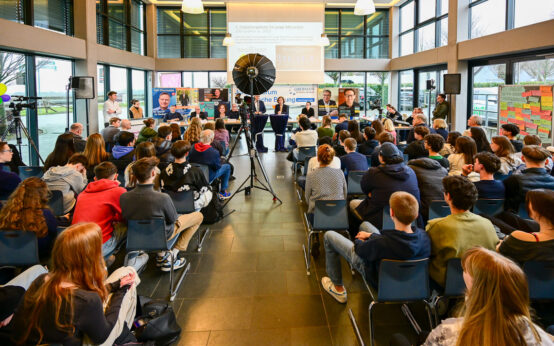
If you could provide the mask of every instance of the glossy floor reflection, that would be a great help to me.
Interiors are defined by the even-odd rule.
[[[234,213],[218,223],[210,226],[211,234],[205,241],[202,252],[196,252],[196,243],[192,241],[185,256],[192,263],[191,270],[181,287],[173,305],[183,331],[178,345],[356,345],[357,341],[348,317],[348,308],[352,308],[367,344],[369,345],[367,309],[371,300],[360,278],[351,276],[348,270],[344,270],[346,287],[348,291],[348,303],[344,305],[338,303],[322,291],[319,281],[325,274],[323,254],[314,264],[311,276],[306,275],[301,244],[305,241],[306,233],[302,219],[303,205],[298,202],[290,164],[286,159],[286,153],[275,153],[270,149],[270,153],[262,154],[262,160],[273,187],[283,204],[274,203],[270,193],[255,189],[249,197],[242,194],[233,197],[226,210],[236,209]],[[379,345],[387,344],[392,330],[410,332],[406,319],[400,313],[399,308],[385,306],[376,310],[376,336]],[[165,298],[168,290],[168,274],[162,273],[150,262],[149,267],[141,276],[142,282],[138,288],[139,294]],[[235,169],[236,180],[231,183],[231,190],[236,189],[249,173],[250,166],[248,157],[242,156],[231,159]],[[273,143],[273,135],[266,134],[266,145]],[[244,141],[237,152],[246,152]]]

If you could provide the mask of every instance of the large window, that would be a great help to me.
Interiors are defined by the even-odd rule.
[[[436,103],[436,98],[438,94],[442,92],[443,88],[443,75],[447,72],[446,69],[436,69],[431,70],[418,70],[418,92],[417,103],[418,107],[422,108],[424,114],[428,116],[428,120],[432,118],[432,113],[435,107]],[[433,88],[427,89],[427,81],[432,81]]]
[[[97,18],[97,43],[143,55],[146,55],[145,42],[145,7],[141,0],[124,0],[118,1],[96,0]]]
[[[550,0],[471,0],[470,6],[470,38],[475,38],[500,32],[548,20],[554,19],[554,2]]]
[[[0,18],[1,18],[54,31],[63,33],[67,35],[73,35],[73,0],[36,0],[32,1],[16,0],[0,0]]]
[[[168,8],[158,7],[158,58],[226,58],[227,54],[226,48],[222,44],[226,31],[226,10],[223,8],[208,8],[201,14],[187,14],[182,12],[177,8]]]
[[[187,72],[156,72],[156,87],[168,88],[175,87],[200,88],[229,88],[230,86],[227,81],[227,72],[207,71],[191,72],[185,71]]]
[[[407,112],[413,110],[414,96],[414,74],[413,70],[408,70],[406,71],[400,71],[399,74],[399,108],[398,106],[400,112]]]
[[[448,0],[411,0],[401,6],[400,11],[400,37],[399,41],[400,47],[399,51],[402,56],[446,45],[448,40]]]
[[[383,58],[388,58],[389,22],[389,13],[385,10],[380,10],[369,16],[360,16],[354,15],[353,10],[347,9],[327,9],[325,12],[325,31],[330,41],[330,45],[325,48],[325,58],[368,58],[372,59]]]
[[[389,85],[389,72],[337,72],[329,71],[325,73],[324,84],[319,85],[320,88],[330,87],[328,88],[347,87],[359,89],[360,115],[371,116],[377,116],[378,112],[377,108],[379,105],[383,106],[388,103]]]

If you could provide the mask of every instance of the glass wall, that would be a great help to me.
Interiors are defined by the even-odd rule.
[[[549,59],[531,60],[514,63],[514,84],[554,84],[554,57]]]
[[[413,70],[409,70],[405,71],[399,71],[399,101],[398,110],[401,112],[411,112],[413,108],[414,100],[414,74]]]
[[[156,81],[155,85],[158,87],[166,88],[173,87],[181,87],[182,85],[181,81],[182,75],[180,72],[157,72],[156,75]]]
[[[142,55],[146,55],[145,42],[145,5],[139,0],[122,0],[118,1],[96,0],[97,20],[97,42],[112,47],[133,52]]]
[[[506,64],[494,64],[496,65],[478,66],[473,67],[472,72],[473,79],[472,90],[472,98],[471,113],[482,117],[485,126],[495,128],[497,127],[498,109],[498,86],[501,85],[506,84]]]
[[[428,120],[432,118],[431,114],[435,108],[436,104],[436,98],[438,94],[442,92],[443,88],[443,75],[448,72],[444,69],[445,70],[440,70],[418,71],[418,90],[417,103],[418,107],[422,108],[424,114],[428,116]],[[427,80],[432,80],[435,88],[427,89]]]
[[[99,124],[104,124],[103,111],[103,105],[107,98],[107,93],[105,84],[106,76],[106,67],[103,65],[97,65],[97,94],[98,114]]]
[[[158,58],[226,58],[227,54],[226,47],[222,46],[223,39],[226,33],[226,8],[208,8],[201,14],[189,14],[181,12],[179,8],[171,7],[158,7],[158,29]]]
[[[400,9],[400,37],[399,41],[400,47],[399,51],[402,56],[446,45],[448,40],[448,0],[410,0],[402,5]]]
[[[127,73],[127,69],[123,68],[116,67],[110,66],[109,70],[110,78],[110,91],[114,91],[117,92],[117,100],[122,110],[120,117],[125,118],[127,117],[127,113],[124,111],[128,108],[128,94]]]
[[[139,100],[142,108],[144,109],[146,100],[145,97],[145,88],[146,84],[145,77],[146,72],[139,70],[132,70],[132,88],[130,89],[131,93],[130,98]],[[131,106],[132,105],[128,105],[127,109]],[[123,112],[128,113],[124,109]]]
[[[66,91],[69,78],[72,74],[73,65],[71,61],[49,58],[38,57],[35,59],[36,69],[36,76],[37,96],[42,97],[38,104],[38,124],[39,138],[38,145],[40,154],[44,159],[53,151],[56,140],[59,135],[64,133],[68,127],[68,108],[69,110],[69,124],[73,123],[74,119],[73,114],[73,93],[69,92],[69,106],[67,103],[67,96]]]
[[[330,45],[325,48],[325,58],[367,58],[371,59],[384,58],[388,58],[389,15],[387,10],[379,10],[373,14],[368,16],[358,16],[354,14],[352,9],[326,9],[325,14],[325,31],[330,41]]]
[[[540,22],[554,19],[554,2],[549,0],[471,0],[470,6],[470,38],[475,38]]]
[[[73,0],[36,0],[32,1],[14,0],[2,0],[0,3],[0,18],[5,19],[54,31],[63,33],[67,35],[73,35]],[[24,16],[25,11],[30,11],[28,19]]]

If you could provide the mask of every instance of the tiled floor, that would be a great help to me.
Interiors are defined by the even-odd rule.
[[[183,331],[178,345],[356,345],[357,341],[348,317],[348,308],[352,309],[368,345],[368,320],[367,309],[371,299],[359,277],[350,275],[348,270],[344,270],[345,282],[348,292],[348,303],[344,305],[338,303],[321,290],[319,281],[324,273],[324,254],[315,263],[311,276],[306,275],[301,245],[305,240],[305,231],[301,211],[305,207],[298,202],[289,163],[286,159],[286,153],[275,153],[270,149],[270,153],[262,154],[263,163],[277,195],[283,202],[282,206],[273,202],[271,193],[255,189],[249,197],[242,194],[235,196],[227,207],[227,211],[234,209],[237,211],[211,227],[211,233],[205,242],[202,252],[196,252],[196,243],[192,242],[186,256],[192,263],[190,272],[183,283],[173,305]],[[391,330],[410,332],[405,317],[401,315],[399,307],[386,307],[376,309],[376,336],[379,345],[388,344]],[[149,268],[141,275],[142,281],[138,294],[166,298],[169,283],[168,274],[161,273],[149,262]],[[236,180],[231,184],[231,190],[237,187],[249,173],[250,164],[246,156],[230,159],[235,167]],[[265,134],[266,143],[272,148],[273,135]],[[238,153],[246,151],[244,139]]]

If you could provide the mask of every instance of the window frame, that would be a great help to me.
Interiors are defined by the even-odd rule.
[[[337,59],[342,59],[342,38],[352,37],[355,38],[363,38],[363,57],[358,59],[381,59],[381,58],[369,58],[368,53],[369,43],[372,38],[385,39],[387,42],[387,57],[382,58],[384,59],[388,59],[390,55],[388,47],[390,44],[390,31],[388,27],[387,29],[388,35],[373,35],[367,34],[368,22],[367,24],[368,15],[363,16],[363,34],[342,35],[343,28],[342,27],[342,16],[343,12],[353,13],[353,9],[349,8],[326,8],[324,12],[338,12],[338,27],[337,34],[327,34],[327,37],[331,40],[336,38],[338,52]],[[388,9],[377,9],[376,12],[383,12],[387,16],[391,15]],[[336,72],[334,71],[328,71],[331,72]],[[390,23],[390,17],[389,20]]]
[[[398,47],[398,53],[401,57],[402,47],[402,36],[411,32],[413,32],[413,46],[412,55],[426,50],[417,51],[419,45],[418,34],[417,36],[418,30],[434,23],[435,29],[434,47],[430,49],[441,47],[441,21],[446,18],[448,18],[448,11],[441,15],[442,0],[435,0],[435,16],[418,23],[419,15],[419,4],[420,0],[409,0],[401,5],[399,8],[398,25],[399,34]],[[413,21],[413,26],[401,32],[402,22],[401,9],[413,3],[414,5]]]
[[[65,0],[64,2],[69,6],[68,10],[69,14],[64,24],[65,28],[65,31],[61,31],[45,28],[38,26],[34,25],[35,14],[34,5],[34,0],[19,0],[18,5],[19,9],[18,14],[18,19],[14,22],[20,23],[42,29],[60,33],[64,34],[68,36],[74,36],[74,0]]]
[[[200,15],[206,15],[207,17],[206,24],[207,26],[205,35],[201,33],[197,34],[185,33],[183,24],[184,16],[182,11],[179,11],[179,34],[172,33],[166,34],[157,32],[157,37],[164,36],[176,37],[177,36],[179,37],[180,47],[180,58],[185,58],[185,46],[184,42],[186,37],[203,37],[207,38],[206,51],[207,56],[199,58],[212,58],[212,37],[224,38],[226,34],[212,34],[212,18],[211,11],[216,10],[220,11],[224,10],[227,17],[227,12],[226,7],[205,7],[204,12]],[[158,20],[160,11],[169,10],[175,10],[179,7],[169,6],[156,6],[156,19]],[[170,72],[168,71],[162,71],[165,72]]]
[[[100,17],[101,22],[102,36],[97,36],[97,43],[115,48],[117,47],[110,46],[110,38],[109,31],[110,21],[116,22],[124,28],[125,32],[125,51],[144,56],[147,56],[147,51],[146,38],[147,34],[146,29],[146,6],[142,0],[123,0],[124,12],[124,17],[123,22],[118,18],[109,15],[108,6],[108,0],[98,0],[100,4],[100,12],[96,11],[96,18]],[[144,29],[141,29],[131,24],[131,2],[143,7],[142,25]],[[132,51],[132,38],[131,31],[136,31],[141,33],[143,52],[141,53],[136,53]]]
[[[440,70],[447,70],[447,64],[437,64],[439,65],[428,66],[421,68],[406,69],[397,71],[399,75],[399,79],[397,91],[398,95],[398,109],[400,109],[401,83],[400,77],[400,73],[403,72],[411,71],[413,76],[412,104],[412,109],[420,106],[418,102],[420,96],[419,93],[419,76],[420,72],[437,72],[439,75],[439,79],[436,80],[436,89],[437,94],[442,90],[439,90],[443,87],[442,82],[440,79]]]

